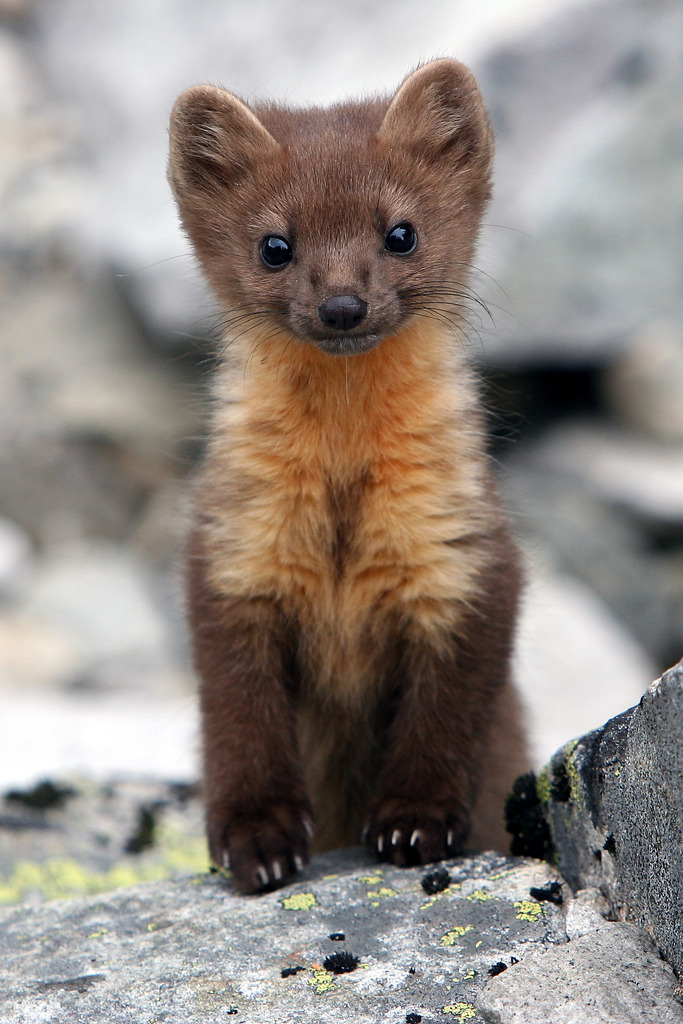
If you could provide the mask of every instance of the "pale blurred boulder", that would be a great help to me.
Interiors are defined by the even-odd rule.
[[[683,445],[683,324],[659,320],[648,325],[631,339],[627,347],[605,370],[602,377],[602,391],[607,408],[618,420],[666,443]]]
[[[491,55],[479,68],[481,84],[494,115],[498,138],[495,197],[482,250],[497,286],[480,286],[495,305],[496,330],[486,331],[485,359],[501,365],[565,365],[604,362],[626,344],[633,333],[662,318],[678,324],[683,320],[683,291],[680,274],[683,203],[683,6],[676,0],[601,0],[567,11]]]
[[[515,674],[526,705],[528,727],[535,767],[539,768],[566,742],[596,728],[626,708],[636,704],[657,673],[652,660],[626,627],[594,592],[575,578],[546,566],[537,566],[526,588],[517,634]]]

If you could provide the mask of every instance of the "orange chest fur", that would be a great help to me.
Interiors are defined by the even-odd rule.
[[[349,361],[311,354],[304,362],[280,364],[278,375],[261,366],[244,382],[226,381],[226,389],[244,388],[239,400],[220,403],[205,478],[204,508],[209,507],[213,583],[223,594],[275,597],[298,622],[349,639],[398,607],[436,620],[447,604],[468,599],[480,561],[477,546],[467,542],[482,527],[482,457],[479,435],[470,418],[470,394],[428,367],[400,364],[400,352],[392,351],[393,362],[375,358]]]

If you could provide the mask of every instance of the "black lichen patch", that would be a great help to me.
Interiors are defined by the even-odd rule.
[[[300,972],[305,970],[304,966],[299,965],[283,968],[281,971],[281,977],[284,978],[289,977],[295,975]]]
[[[341,932],[337,932],[329,934],[329,940],[334,941],[345,941],[345,933]]]
[[[127,842],[124,849],[126,853],[138,854],[154,845],[156,837],[156,815],[150,807],[146,806],[141,806],[138,811],[138,818],[137,825],[135,830]]]
[[[571,782],[564,762],[553,767],[552,778],[550,788],[550,794],[553,801],[561,803],[568,803],[571,797]]]
[[[557,881],[552,881],[541,887],[531,887],[529,891],[531,897],[540,902],[547,901],[559,906],[563,904],[563,899],[561,883]]]
[[[349,973],[356,969],[360,962],[359,958],[352,954],[346,951],[332,953],[322,962],[325,969],[335,974]]]
[[[422,1020],[421,1014],[413,1013],[408,1013],[406,1016],[406,1024],[419,1024]]]
[[[490,977],[494,977],[500,974],[506,970],[508,965],[501,961],[492,965],[488,970],[488,974]]]
[[[48,780],[44,780],[32,788],[23,790],[10,790],[5,795],[6,801],[20,804],[28,808],[39,810],[44,810],[63,807],[67,801],[76,795],[76,791],[70,787],[64,786],[59,786]]]
[[[512,834],[511,853],[516,856],[528,856],[546,860],[551,858],[553,851],[552,841],[549,829],[536,788],[536,776],[532,771],[516,779],[511,794],[507,799],[505,807],[506,829]]]
[[[438,867],[426,873],[421,880],[422,887],[426,894],[431,895],[444,891],[450,885],[451,877],[446,868],[442,867]]]
[[[609,834],[603,846],[604,850],[613,856],[617,855],[616,854],[616,845],[615,838],[613,834]]]

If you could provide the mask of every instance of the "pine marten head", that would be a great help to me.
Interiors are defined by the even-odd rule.
[[[407,77],[392,99],[343,104],[327,109],[289,109],[273,105],[250,108],[233,94],[212,86],[191,87],[177,100],[171,117],[169,177],[185,227],[216,296],[233,320],[235,331],[260,331],[315,344],[327,354],[350,355],[367,351],[420,315],[458,323],[464,311],[462,291],[488,191],[493,138],[478,88],[470,72],[457,61],[442,59],[426,64]]]

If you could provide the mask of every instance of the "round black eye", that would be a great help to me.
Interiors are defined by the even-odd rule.
[[[387,234],[384,241],[385,249],[394,254],[406,255],[412,252],[416,248],[417,242],[417,235],[412,225],[407,222],[402,222],[391,229]]]
[[[289,241],[284,237],[277,235],[268,235],[262,240],[260,248],[260,256],[265,265],[270,268],[277,269],[285,265],[291,261],[293,257],[293,250]]]

